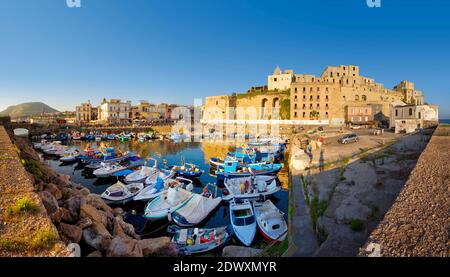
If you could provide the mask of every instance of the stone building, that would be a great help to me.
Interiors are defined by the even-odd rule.
[[[131,101],[126,101],[122,102],[121,100],[117,99],[111,99],[108,101],[104,98],[98,109],[98,120],[105,122],[129,122],[131,114]]]
[[[353,125],[368,125],[373,124],[374,120],[374,116],[373,112],[372,107],[371,105],[354,105],[350,106],[346,106],[346,122]]]
[[[89,101],[86,103],[82,103],[78,106],[76,106],[75,115],[75,121],[80,123],[81,122],[89,122],[96,119],[93,118],[96,117],[96,109],[94,108],[93,107]]]
[[[280,66],[277,66],[272,75],[268,76],[268,90],[272,91],[275,90],[289,90],[292,82],[293,82],[295,78],[294,74],[292,70],[286,70],[285,69],[284,74],[279,67]]]
[[[392,90],[384,88],[383,84],[377,83],[372,79],[359,75],[359,67],[354,65],[341,65],[336,67],[328,65],[319,78],[313,75],[294,74],[294,81],[291,85],[291,120],[309,120],[313,119],[328,120],[330,125],[340,125],[344,124],[346,116],[346,107],[350,106],[380,105],[380,110],[378,116],[384,118],[389,116],[389,105],[390,103],[404,98],[405,92],[400,89],[400,84],[396,90]]]
[[[434,126],[438,125],[438,107],[435,105],[403,105],[393,107],[391,116],[390,117],[390,126],[395,128],[395,133],[402,133],[400,132],[410,133],[420,128],[425,128]]]
[[[401,81],[400,84],[396,85],[393,90],[397,91],[402,92],[404,97],[403,100],[404,102],[415,105],[423,105],[424,103],[424,98],[422,92],[414,89],[414,84],[413,82],[405,81]]]

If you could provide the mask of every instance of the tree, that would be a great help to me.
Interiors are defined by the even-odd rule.
[[[310,112],[310,119],[314,119],[317,120],[319,116],[319,112],[314,110]]]

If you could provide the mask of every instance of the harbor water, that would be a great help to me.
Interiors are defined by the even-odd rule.
[[[176,143],[165,140],[153,140],[142,142],[135,140],[131,140],[126,142],[112,141],[108,142],[109,145],[122,152],[129,151],[133,151],[143,158],[152,157],[158,161],[158,167],[162,167],[165,159],[169,165],[180,165],[183,159],[186,163],[192,163],[206,172],[200,178],[194,181],[194,192],[201,192],[204,186],[208,185],[211,192],[217,190],[217,195],[222,195],[223,185],[216,185],[216,178],[210,171],[209,159],[213,157],[218,157],[223,158],[229,152],[242,145],[235,143],[213,142],[180,142]],[[106,190],[109,186],[117,182],[117,177],[106,178],[96,178],[92,171],[77,163],[69,164],[63,164],[55,158],[49,157],[45,157],[50,167],[58,173],[71,176],[71,180],[75,183],[80,184],[86,187],[93,193],[100,194]],[[148,221],[142,216],[145,208],[146,202],[138,202],[132,201],[121,207],[126,211],[125,221],[132,224],[135,228],[137,234],[141,235],[143,238],[147,238],[171,235],[166,232],[167,226],[175,223],[166,220],[154,222]],[[288,207],[288,176],[287,163],[278,175],[278,182],[283,189],[269,198],[280,210],[284,212],[287,221]],[[206,220],[196,227],[204,227],[209,228],[222,226],[230,224],[228,206],[228,202],[222,201],[221,205],[206,218]],[[255,247],[264,247],[265,243],[262,236],[258,234],[252,246]],[[88,142],[75,141],[71,143],[83,150],[86,146]],[[99,146],[100,142],[89,142],[91,147],[95,148]],[[234,237],[230,244],[241,245],[241,243]],[[153,165],[153,161],[149,162]]]

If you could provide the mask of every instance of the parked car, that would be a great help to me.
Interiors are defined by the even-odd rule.
[[[357,142],[359,139],[357,135],[353,133],[352,134],[348,134],[343,136],[344,137],[339,138],[338,141],[339,143],[346,144],[352,142]]]

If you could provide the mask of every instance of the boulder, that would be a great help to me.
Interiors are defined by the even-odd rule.
[[[261,251],[262,250],[253,248],[240,246],[230,245],[232,246],[227,246],[223,249],[222,254],[225,257],[253,257],[261,253]]]
[[[81,239],[82,235],[82,230],[80,227],[73,225],[62,223],[60,223],[58,227],[58,230],[62,236],[67,238],[70,242],[75,243],[79,243]]]
[[[49,183],[44,186],[44,191],[48,191],[50,193],[54,196],[56,200],[58,200],[62,199],[62,195],[63,197],[61,190],[57,187],[58,186],[52,183]]]
[[[86,203],[97,208],[97,209],[104,210],[102,211],[113,213],[113,209],[105,203],[99,195],[90,193],[86,197]]]
[[[86,257],[102,257],[102,253],[101,252],[97,250],[98,251],[94,251],[87,255]]]
[[[124,214],[124,210],[122,208],[118,207],[114,209],[113,208],[113,213],[114,217],[121,216],[125,215]]]
[[[61,208],[58,208],[55,212],[51,213],[49,213],[49,216],[53,223],[60,223],[61,220],[63,215],[63,212]]]
[[[76,225],[82,229],[88,228],[88,227],[92,226],[93,223],[91,219],[87,218],[83,218],[79,220],[76,224]]]
[[[161,237],[157,238],[153,238],[140,240],[138,242],[142,250],[144,256],[147,256],[157,254],[163,256],[176,256],[178,255],[176,247],[171,241],[171,237]]]
[[[80,195],[86,196],[90,194],[90,190],[86,188],[82,188],[82,189],[78,191],[82,194]]]
[[[60,208],[62,213],[61,221],[68,223],[73,223],[77,221],[77,217],[73,216],[73,215],[68,209],[63,207],[64,208]]]
[[[82,204],[80,208],[80,217],[83,218],[90,218],[93,222],[97,222],[102,223],[106,228],[108,225],[108,219],[106,213],[88,204]]]
[[[47,191],[43,191],[38,193],[40,194],[39,195],[42,200],[42,202],[47,211],[48,214],[51,214],[55,213],[58,209],[59,208],[58,203],[56,199],[52,194]]]
[[[113,230],[113,234],[114,236],[119,235],[125,235],[138,239],[140,238],[135,232],[134,226],[128,223],[124,222],[122,218],[118,216],[114,218]]]
[[[102,224],[98,222],[93,222],[91,226],[83,230],[83,236],[82,234],[83,239],[86,243],[87,244],[97,250],[104,251],[106,251],[109,247],[111,243],[112,237],[110,233],[108,231],[103,224]]]
[[[83,202],[83,200],[81,196],[73,196],[71,197],[65,201],[65,207],[69,210],[71,214],[74,218],[78,218],[81,205]]]
[[[140,244],[135,240],[125,236],[115,236],[111,242],[106,254],[107,257],[143,257],[143,253]]]

